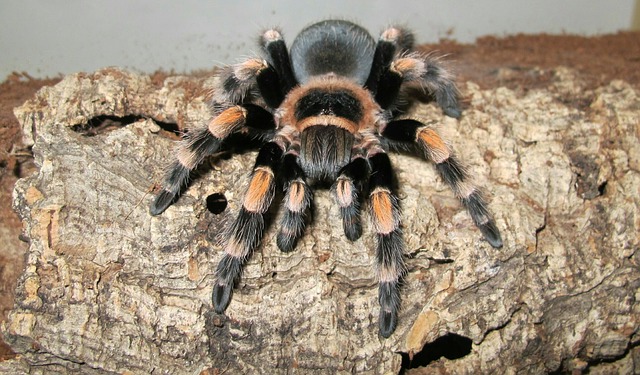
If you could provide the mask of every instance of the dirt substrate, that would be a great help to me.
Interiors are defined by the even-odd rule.
[[[464,44],[448,41],[421,47],[426,51],[433,51],[451,61],[462,88],[465,82],[473,81],[483,89],[490,89],[503,86],[522,94],[534,89],[549,87],[553,82],[555,73],[559,67],[569,67],[575,72],[583,93],[567,96],[565,105],[586,111],[594,99],[588,92],[616,80],[623,80],[636,88],[640,87],[640,71],[637,67],[640,60],[640,33],[620,33],[613,35],[587,38],[567,35],[556,36],[546,35],[520,35],[503,38],[489,37],[480,38],[475,44]],[[24,257],[28,244],[20,240],[22,225],[11,207],[13,187],[17,179],[31,174],[35,169],[30,150],[22,147],[19,125],[13,114],[13,109],[32,97],[40,87],[57,83],[60,78],[44,79],[35,79],[24,73],[15,73],[0,84],[0,244],[0,318],[5,319],[7,312],[13,307],[13,294],[18,278],[24,267]],[[0,360],[10,359],[15,356],[9,347],[0,340]],[[155,77],[160,83],[169,74],[157,73]]]

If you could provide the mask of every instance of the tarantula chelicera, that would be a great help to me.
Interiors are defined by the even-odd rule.
[[[376,256],[380,311],[379,330],[382,337],[389,337],[395,329],[400,302],[399,284],[405,271],[399,202],[394,185],[394,175],[387,151],[414,148],[425,158],[434,162],[440,175],[467,209],[475,224],[493,247],[502,247],[501,236],[478,188],[471,183],[466,172],[447,144],[435,130],[418,121],[399,117],[406,105],[419,98],[431,98],[451,117],[459,118],[458,91],[449,72],[438,59],[412,51],[413,35],[403,28],[393,27],[384,30],[377,43],[363,27],[346,21],[326,20],[307,27],[295,39],[288,50],[279,30],[271,29],[263,33],[260,42],[264,54],[263,58],[252,58],[223,70],[214,94],[212,120],[205,126],[190,130],[179,144],[174,161],[163,182],[163,188],[151,205],[150,214],[158,215],[174,202],[190,177],[190,173],[207,156],[217,151],[228,136],[239,133],[262,141],[240,210],[227,229],[223,256],[217,267],[213,298],[214,309],[219,313],[224,312],[230,301],[234,286],[248,257],[261,241],[264,230],[264,216],[271,204],[278,188],[282,188],[284,212],[277,237],[277,245],[284,252],[292,251],[303,232],[312,201],[314,187],[330,186],[340,210],[345,236],[353,242],[362,235],[360,209],[366,199],[376,239]]]

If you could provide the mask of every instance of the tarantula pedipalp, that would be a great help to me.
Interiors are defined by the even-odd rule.
[[[409,87],[417,88],[434,99],[447,116],[459,117],[458,92],[447,69],[436,59],[412,52],[413,36],[408,30],[395,27],[387,28],[376,42],[365,29],[348,21],[326,20],[307,27],[294,39],[289,52],[279,31],[272,29],[265,32],[260,39],[265,58],[252,58],[225,69],[221,75],[212,107],[213,119],[204,127],[192,129],[179,144],[176,158],[164,180],[163,188],[151,205],[151,215],[158,215],[176,200],[194,168],[207,156],[215,152],[230,135],[238,133],[258,138],[262,142],[240,210],[227,229],[223,256],[217,267],[213,296],[213,309],[222,314],[229,304],[234,286],[248,257],[261,241],[264,229],[264,216],[273,201],[277,188],[282,187],[284,212],[277,237],[277,245],[283,252],[291,251],[302,234],[312,202],[312,187],[330,184],[339,208],[346,237],[355,242],[362,234],[360,208],[366,196],[376,240],[376,256],[380,311],[379,329],[382,337],[389,337],[396,327],[400,300],[399,284],[405,270],[403,257],[404,247],[400,222],[400,209],[394,186],[394,175],[387,151],[414,147],[427,159],[435,163],[437,171],[461,201],[488,242],[494,247],[502,247],[501,236],[479,190],[469,180],[467,173],[446,143],[435,130],[416,120],[400,118],[401,106],[416,99],[406,95]]]

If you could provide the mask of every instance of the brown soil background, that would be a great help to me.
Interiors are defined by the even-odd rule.
[[[640,32],[621,32],[616,34],[588,38],[568,35],[519,35],[501,38],[493,37],[480,38],[473,44],[461,44],[454,41],[447,41],[423,46],[425,51],[435,51],[451,62],[458,76],[458,83],[472,81],[484,88],[493,88],[503,86],[525,93],[532,88],[546,87],[550,82],[554,68],[565,66],[577,71],[587,90],[603,85],[615,79],[620,79],[640,88]],[[13,307],[13,295],[17,280],[24,266],[23,256],[28,245],[20,240],[21,224],[11,205],[13,187],[17,179],[29,175],[34,169],[31,152],[22,146],[19,125],[13,114],[13,108],[20,105],[34,94],[40,87],[57,83],[61,78],[35,79],[26,74],[15,72],[0,84],[0,245],[0,319],[5,321],[7,312]],[[587,109],[591,101],[589,96],[577,96],[571,99],[573,105],[582,109]],[[13,351],[0,339],[0,361],[14,357]],[[170,74],[156,73],[160,80]]]

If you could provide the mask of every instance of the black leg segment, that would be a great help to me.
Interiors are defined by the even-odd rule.
[[[298,164],[297,155],[289,153],[282,159],[281,174],[283,180],[284,194],[284,207],[285,211],[280,224],[280,229],[277,236],[277,244],[280,250],[284,252],[289,252],[293,250],[298,240],[303,233],[306,223],[306,219],[312,200],[312,192],[310,188],[306,183],[304,173]]]
[[[264,216],[271,204],[275,194],[276,181],[275,175],[284,151],[274,142],[269,142],[261,148],[256,159],[249,186],[244,197],[242,206],[236,218],[227,229],[223,257],[216,270],[216,282],[214,286],[212,299],[215,311],[220,312],[225,310],[230,301],[232,290],[242,270],[244,264],[254,249],[259,245],[264,233]]]
[[[493,247],[498,248],[502,246],[502,240],[498,230],[479,189],[472,183],[465,169],[454,155],[446,143],[435,130],[415,120],[400,120],[390,122],[382,132],[383,136],[393,141],[408,144],[415,144],[421,151],[424,157],[434,162],[437,170],[442,179],[453,191],[467,209],[475,224],[480,230],[485,238]]]
[[[348,164],[340,171],[337,179],[332,188],[332,190],[340,208],[340,211],[343,222],[343,228],[345,235],[349,240],[354,241],[358,239],[362,233],[362,227],[360,209],[362,198],[362,193],[369,175],[369,166],[366,160],[362,157],[357,157]]]
[[[262,37],[261,42],[270,60],[270,64],[274,67],[278,74],[283,97],[294,87],[298,84],[294,76],[288,51],[285,43],[279,31],[272,29],[265,32]]]
[[[378,273],[379,287],[380,318],[379,322],[381,335],[386,338],[395,330],[400,303],[400,281],[406,270],[404,262],[404,242],[400,226],[400,210],[398,200],[393,188],[394,176],[390,161],[387,154],[379,153],[369,158],[369,162],[371,166],[371,176],[369,181],[370,191],[369,199],[370,203],[370,212],[376,236],[376,260]]]
[[[183,140],[179,145],[177,154],[178,158],[171,164],[163,181],[163,189],[155,198],[150,207],[150,214],[155,216],[160,214],[176,201],[180,194],[182,189],[187,185],[191,171],[207,156],[217,151],[221,145],[221,140],[214,136],[205,128],[200,128],[186,134]]]

